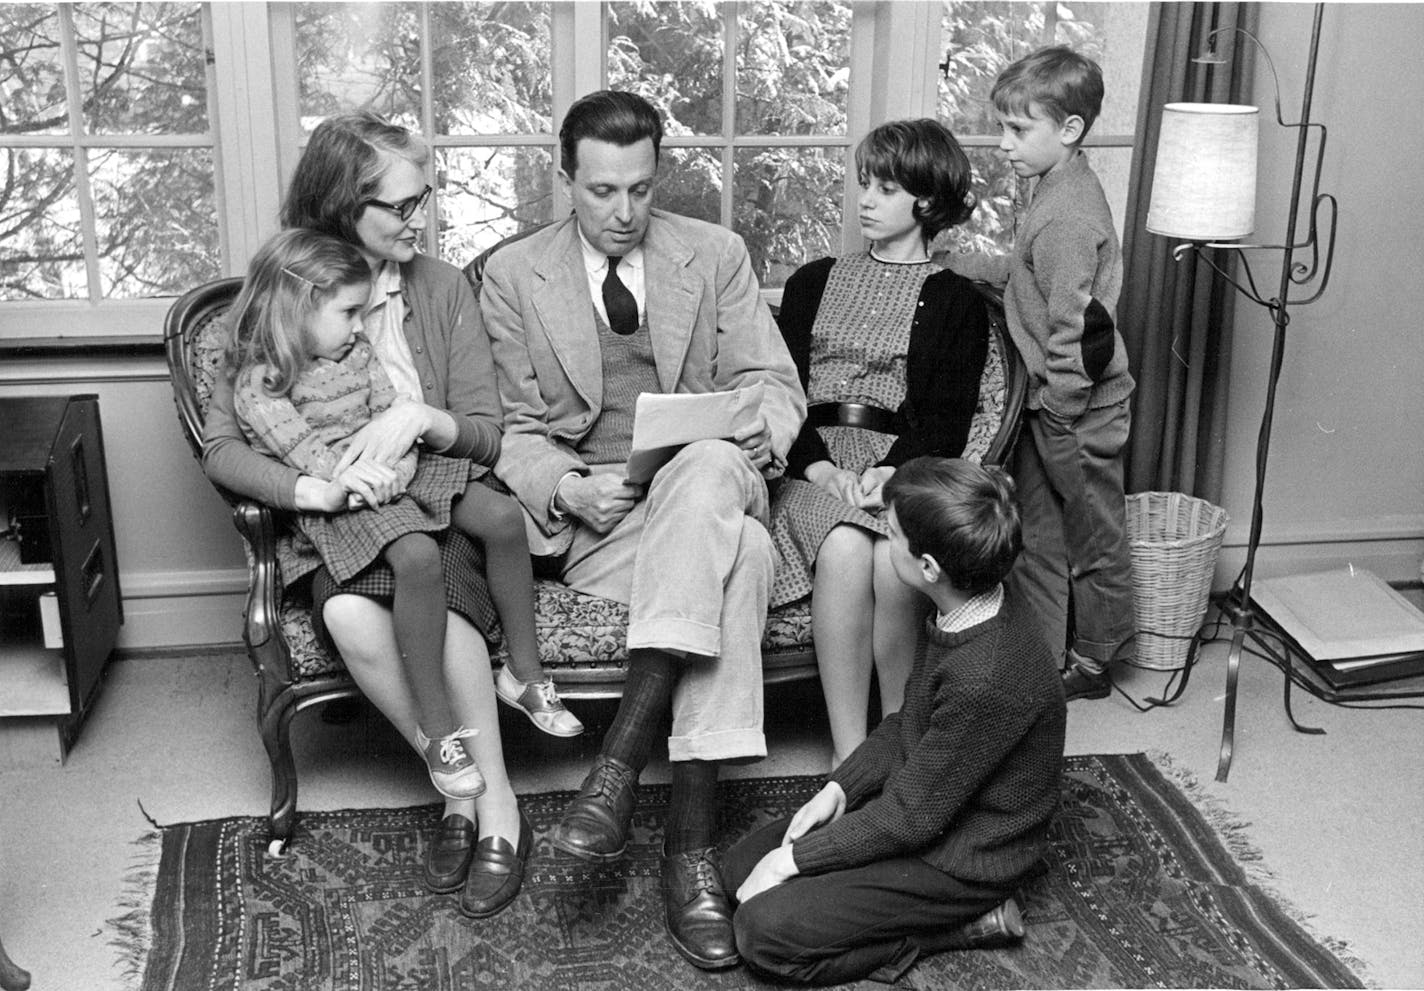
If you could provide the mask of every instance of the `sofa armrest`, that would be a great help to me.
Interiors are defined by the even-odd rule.
[[[233,513],[234,524],[247,543],[250,554],[250,572],[243,634],[254,664],[263,678],[287,685],[292,679],[290,654],[282,631],[281,606],[283,591],[276,554],[277,522],[271,508],[250,500],[240,500],[235,503]]]

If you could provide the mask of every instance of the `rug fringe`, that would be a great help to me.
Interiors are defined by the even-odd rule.
[[[148,832],[133,842],[129,865],[125,871],[120,898],[117,907],[122,914],[105,921],[110,937],[107,942],[117,950],[116,967],[127,987],[137,989],[141,984],[148,955],[153,943],[151,915],[162,851],[161,832]]]
[[[1251,823],[1233,811],[1219,798],[1208,791],[1192,771],[1180,765],[1166,751],[1150,750],[1146,755],[1158,769],[1184,792],[1240,866],[1251,884],[1261,890],[1315,941],[1323,946],[1355,974],[1368,989],[1383,987],[1370,974],[1370,964],[1356,954],[1348,940],[1320,931],[1316,924],[1316,914],[1303,910],[1281,892],[1276,875],[1265,863],[1261,851],[1249,838]]]

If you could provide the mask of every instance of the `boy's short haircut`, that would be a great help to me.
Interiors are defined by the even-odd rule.
[[[1021,548],[1022,535],[1021,522],[1013,481],[1001,469],[983,467],[963,459],[926,456],[913,459],[900,466],[884,487],[884,503],[892,509],[913,555],[929,554],[937,561],[947,581],[958,590],[972,595],[990,590],[1007,576]]]
[[[1080,141],[1088,133],[1101,111],[1104,89],[1101,70],[1096,62],[1063,45],[1038,50],[1014,62],[999,75],[991,91],[991,101],[1000,113],[1031,115],[1033,104],[1060,126],[1071,116],[1079,116],[1085,123]]]
[[[952,133],[936,119],[922,118],[891,121],[876,127],[860,142],[855,151],[856,168],[862,183],[872,177],[894,182],[911,195],[929,204],[922,209],[917,201],[912,212],[927,241],[948,228],[964,222],[971,216],[976,201],[971,190],[973,178],[969,160]]]

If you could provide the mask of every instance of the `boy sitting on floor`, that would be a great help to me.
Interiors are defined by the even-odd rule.
[[[760,828],[734,846],[726,858],[725,881],[740,902],[733,918],[737,947],[748,965],[773,977],[832,985],[865,977],[892,983],[922,954],[1015,938],[1024,931],[1012,893],[1040,862],[1059,793],[1066,715],[1062,681],[1036,623],[1002,584],[1021,547],[1021,526],[1012,483],[1003,473],[962,460],[923,457],[902,464],[884,488],[894,569],[900,580],[929,596],[939,611],[922,630],[902,710],[889,715],[830,777],[825,787],[793,816]]]

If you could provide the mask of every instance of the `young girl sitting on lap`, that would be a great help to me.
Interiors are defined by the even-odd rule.
[[[344,584],[382,557],[394,573],[393,613],[396,639],[419,713],[417,737],[435,787],[449,798],[473,798],[485,790],[482,774],[462,741],[477,732],[454,724],[443,673],[446,609],[440,553],[433,535],[452,525],[485,545],[490,572],[490,590],[505,630],[524,629],[526,636],[509,636],[512,666],[519,681],[550,684],[540,668],[533,637],[532,580],[521,515],[512,498],[472,480],[472,463],[412,448],[392,467],[344,458],[349,438],[373,416],[401,400],[361,329],[372,272],[357,247],[302,228],[280,232],[256,253],[234,308],[233,336],[227,359],[236,370],[234,404],[239,423],[253,448],[326,482],[323,511],[301,513],[296,523],[337,582]],[[560,706],[566,725],[542,728],[560,735],[575,735],[583,726]],[[388,489],[393,472],[396,497],[381,504],[375,492]]]

